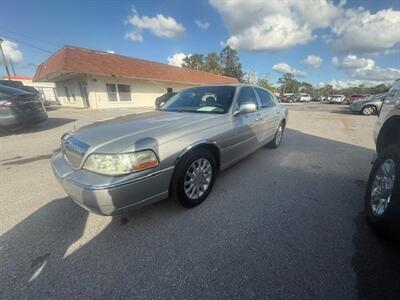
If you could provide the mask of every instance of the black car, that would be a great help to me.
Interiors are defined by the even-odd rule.
[[[40,93],[38,90],[31,86],[27,86],[23,85],[23,83],[19,81],[9,80],[0,80],[0,85],[2,86],[6,86],[19,89],[24,90],[31,93],[40,95]]]
[[[0,130],[12,130],[27,126],[27,125],[42,122],[47,120],[48,116],[41,99],[40,95],[23,90],[6,86],[0,85]]]
[[[177,94],[176,92],[167,92],[161,96],[156,98],[155,104],[157,108],[161,107],[164,104],[171,98]]]

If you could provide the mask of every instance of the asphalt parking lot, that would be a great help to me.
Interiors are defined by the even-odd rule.
[[[132,299],[169,298],[187,299],[192,298],[351,299],[394,299],[400,296],[400,258],[398,245],[379,239],[370,232],[362,214],[364,191],[370,167],[369,163],[374,150],[372,131],[376,118],[350,114],[346,106],[309,103],[289,105],[290,118],[283,144],[276,150],[262,149],[220,174],[209,198],[200,206],[190,210],[183,208],[170,199],[121,216],[105,217],[89,214],[71,201],[59,186],[52,174],[49,163],[50,156],[58,147],[59,137],[70,129],[118,115],[137,112],[128,110],[108,111],[93,111],[61,109],[49,111],[49,121],[29,130],[0,137],[0,299],[39,298],[73,299],[102,298]]]

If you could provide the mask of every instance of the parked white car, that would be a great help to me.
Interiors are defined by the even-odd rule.
[[[310,102],[311,100],[311,96],[308,94],[299,94],[299,102]]]
[[[344,102],[345,96],[343,95],[332,95],[330,98],[329,102],[332,103],[338,104],[342,104]]]

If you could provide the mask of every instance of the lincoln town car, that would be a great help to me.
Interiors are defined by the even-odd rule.
[[[231,85],[203,86],[186,89],[174,96],[159,109],[141,114],[128,115],[92,124],[67,133],[61,137],[60,150],[53,155],[51,162],[55,176],[67,194],[78,204],[89,211],[104,215],[111,215],[127,209],[140,207],[160,200],[170,196],[177,199],[184,207],[195,207],[204,201],[211,192],[217,173],[236,163],[261,147],[277,148],[281,143],[288,118],[287,108],[279,103],[271,92],[257,86],[241,84]]]

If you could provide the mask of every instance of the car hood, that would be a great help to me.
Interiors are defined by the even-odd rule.
[[[76,139],[89,145],[90,147],[90,152],[114,153],[124,151],[128,148],[138,149],[155,147],[179,136],[187,135],[195,131],[202,130],[211,126],[215,126],[216,119],[221,119],[221,115],[208,114],[204,113],[187,113],[160,111],[155,111],[133,115],[128,115],[119,117],[85,126],[71,133]]]

